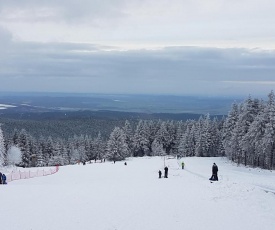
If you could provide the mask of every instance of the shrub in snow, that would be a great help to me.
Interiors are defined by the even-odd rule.
[[[11,146],[8,151],[7,154],[7,159],[8,165],[13,165],[18,164],[20,163],[22,159],[22,155],[20,150],[19,148],[15,146]]]

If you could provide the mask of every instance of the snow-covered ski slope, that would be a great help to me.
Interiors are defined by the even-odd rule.
[[[181,170],[180,163],[177,159],[166,159],[165,162],[169,168],[168,180],[164,178],[158,179],[158,169],[163,171],[164,159],[160,157],[127,159],[127,166],[122,162],[110,162],[60,167],[59,172],[50,176],[14,181],[8,184],[0,186],[0,230],[121,230],[211,230],[215,229],[228,230],[275,230],[275,173],[267,170],[253,169],[234,166],[224,158],[184,158],[185,170]],[[219,181],[211,184],[208,179],[211,175],[211,168],[214,161],[219,167]]]

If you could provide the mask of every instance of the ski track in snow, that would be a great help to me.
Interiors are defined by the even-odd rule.
[[[243,167],[236,167],[236,166],[232,168],[239,169],[248,170],[246,171],[233,171],[231,166],[228,172],[228,170],[223,172],[219,177],[219,181],[226,181],[229,183],[230,181],[234,183],[245,183],[245,184],[254,186],[266,192],[270,192],[274,194],[275,194],[275,183],[271,184],[270,185],[270,181],[264,182],[260,182],[263,178],[262,179],[263,175],[262,176],[261,171],[264,171],[261,169],[254,169]],[[209,168],[209,176],[205,176],[205,174],[201,173],[199,173],[185,169],[185,171],[203,179],[209,179],[211,175],[211,168]],[[264,173],[268,173],[271,172],[268,170],[264,170],[266,172]],[[256,174],[255,175],[255,171],[260,173],[260,174]],[[220,183],[216,181],[212,183]],[[250,170],[254,171],[254,173],[250,171]],[[269,173],[272,173],[274,174],[274,172]]]
[[[124,162],[119,162],[115,164],[111,162],[82,165],[67,166],[61,167],[59,172],[51,176],[15,181],[6,186],[0,186],[0,196],[2,200],[0,204],[1,221],[1,230],[58,230],[62,229],[71,230],[77,229],[82,230],[94,229],[99,230],[180,230],[184,229],[193,230],[221,229],[226,230],[236,229],[263,230],[273,230],[275,223],[275,173],[267,170],[251,169],[244,167],[238,167],[223,158],[186,158],[178,160],[173,158],[153,157],[127,159],[128,166],[124,166]],[[213,161],[219,166],[219,180],[213,183],[209,182]],[[168,179],[164,178],[158,179],[158,170],[162,170],[164,175],[164,162],[169,168]],[[181,160],[185,161],[185,170],[181,169]]]

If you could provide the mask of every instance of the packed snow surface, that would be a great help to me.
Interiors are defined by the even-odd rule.
[[[127,166],[122,162],[110,162],[68,166],[61,167],[58,173],[48,176],[16,181],[0,186],[0,208],[1,230],[86,230],[90,229],[99,230],[197,230],[219,229],[228,230],[236,229],[249,230],[275,230],[275,171],[237,167],[224,158],[185,158],[178,160],[173,158],[169,159],[161,157],[127,158]],[[210,183],[209,179],[213,162],[219,166],[219,182]],[[158,170],[163,170],[165,163],[169,169],[168,178],[158,179]],[[180,165],[183,159],[185,163],[185,170],[181,169]]]

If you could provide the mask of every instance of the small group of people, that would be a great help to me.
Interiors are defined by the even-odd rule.
[[[209,179],[209,180],[214,181],[218,181],[218,167],[215,162],[214,164],[213,162],[212,171],[212,175]],[[169,167],[165,166],[164,171],[164,178],[168,178],[168,168]],[[159,176],[160,179],[162,177],[162,173],[160,169],[158,172]],[[182,160],[181,166],[182,164],[182,169],[184,169],[185,164]]]
[[[6,180],[6,176],[3,172],[3,175],[0,171],[0,184],[7,184]]]
[[[164,168],[164,178],[168,178],[168,168],[166,165]],[[163,177],[162,176],[162,173],[160,169],[158,173],[159,174],[159,178]]]

